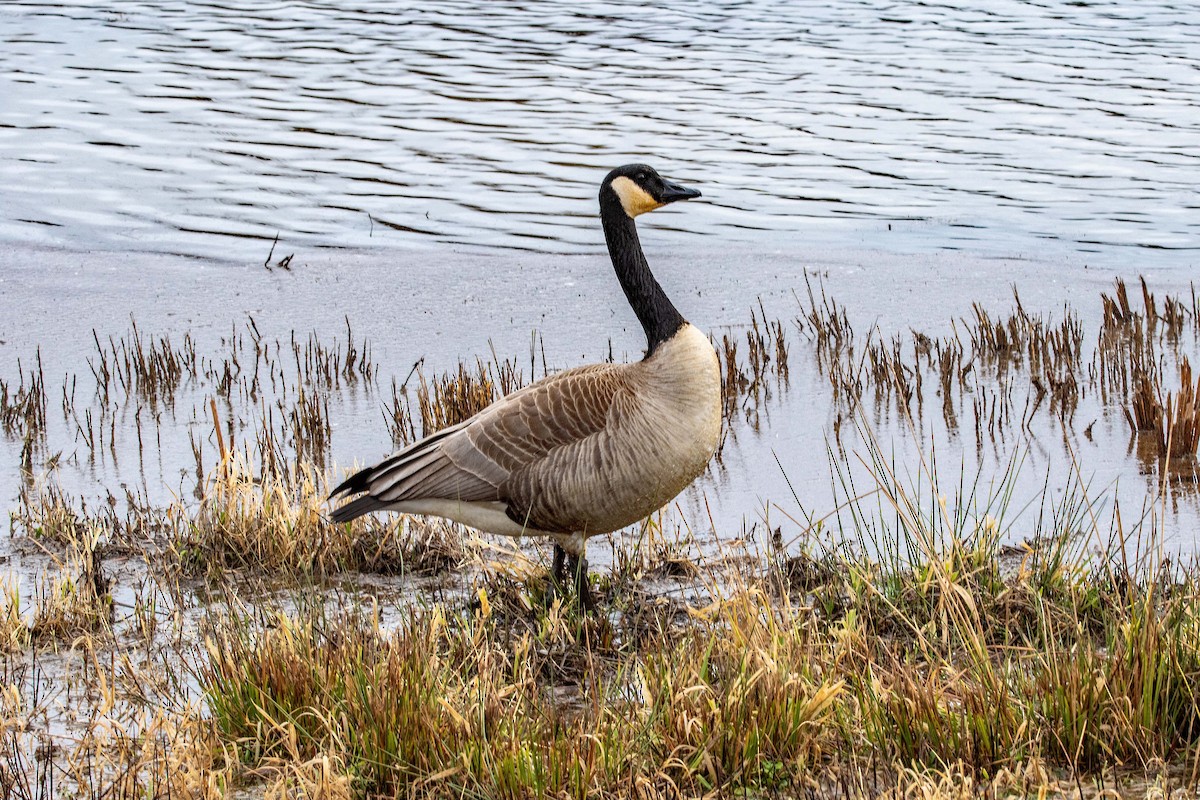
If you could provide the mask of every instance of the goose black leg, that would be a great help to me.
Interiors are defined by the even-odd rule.
[[[556,542],[553,547],[553,558],[552,577],[555,582],[561,585],[563,580],[563,572],[566,555],[565,550]]]
[[[586,558],[582,556],[572,556],[572,570],[574,574],[577,596],[581,606],[586,612],[594,614],[596,609],[594,600],[591,593],[588,578],[588,564]]]
[[[556,542],[553,547],[553,564],[551,572],[551,580],[548,587],[546,598],[547,600],[546,605],[551,606],[557,596],[558,591],[565,586],[564,581],[564,565],[566,558],[566,551]]]
[[[569,572],[573,580],[577,598],[582,608],[589,613],[595,613],[595,604],[590,589],[588,578],[588,564],[586,558],[567,553],[559,544],[555,543],[553,553],[553,564],[551,574],[552,579],[548,591],[548,605],[552,604],[558,590],[566,587],[564,572]]]

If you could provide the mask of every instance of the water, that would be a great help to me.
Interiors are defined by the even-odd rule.
[[[639,219],[656,274],[685,314],[714,335],[740,331],[760,299],[772,316],[795,317],[806,271],[849,308],[861,332],[946,334],[980,302],[994,314],[1010,310],[1012,285],[1030,310],[1055,315],[1068,300],[1084,314],[1088,343],[1095,341],[1100,301],[1114,276],[1150,275],[1156,292],[1187,295],[1200,241],[1200,8],[1187,3],[835,3],[477,4],[431,0],[407,9],[385,2],[127,2],[106,10],[87,3],[6,2],[0,10],[0,251],[0,374],[13,385],[39,348],[51,386],[46,455],[60,455],[53,478],[72,492],[102,498],[127,486],[163,503],[189,494],[194,468],[189,436],[216,447],[207,411],[212,385],[192,385],[157,419],[163,433],[147,453],[137,453],[134,410],[120,411],[112,452],[90,459],[75,422],[54,409],[66,375],[89,381],[94,337],[125,336],[133,320],[148,335],[193,336],[203,356],[222,353],[222,337],[253,319],[270,339],[311,332],[337,342],[346,320],[374,346],[381,387],[331,394],[332,462],[344,466],[382,456],[389,447],[381,412],[387,385],[423,357],[430,372],[450,369],[461,359],[520,356],[537,329],[551,367],[641,355],[640,331],[611,276],[596,215],[596,185],[610,167],[637,159],[705,192],[701,200]],[[838,501],[825,450],[853,467],[863,448],[851,433],[839,454],[834,429],[842,417],[804,344],[795,344],[791,386],[777,390],[758,431],[741,424],[717,468],[680,500],[684,518],[719,535],[829,511]],[[932,449],[949,475],[982,473],[984,484],[1003,475],[1014,453],[1024,454],[1019,503],[1038,497],[1049,474],[1052,495],[1061,494],[1077,460],[1095,488],[1118,494],[1131,516],[1155,493],[1155,477],[1131,445],[1120,407],[1091,395],[1067,427],[1047,415],[978,449],[973,437],[877,411],[867,423],[908,475]],[[1190,550],[1200,517],[1194,492],[1170,500],[1171,540]],[[0,496],[16,505],[20,440],[0,439]]]
[[[873,0],[783,4],[759,2],[568,3],[374,2],[184,2],[133,0],[108,8],[79,3],[6,2],[0,10],[0,181],[0,239],[90,248],[145,249],[259,263],[278,233],[283,247],[478,246],[553,252],[594,252],[602,242],[595,225],[595,185],[610,166],[640,159],[705,190],[705,204],[661,221],[678,242],[707,237],[754,247],[867,246],[1048,256],[1094,265],[1194,266],[1200,242],[1200,8],[1183,2],[961,2],[902,4]]]
[[[1100,527],[1106,527],[1118,498],[1128,530],[1149,503],[1160,506],[1158,469],[1140,455],[1128,431],[1121,399],[1104,398],[1089,380],[1098,328],[1101,292],[1112,294],[1113,271],[951,254],[922,258],[856,250],[820,254],[818,271],[803,257],[784,252],[744,256],[746,270],[728,270],[725,251],[665,248],[657,231],[645,243],[658,275],[682,311],[715,336],[743,337],[752,307],[785,322],[792,350],[788,385],[774,384],[755,427],[737,413],[720,461],[680,498],[669,521],[686,523],[702,544],[781,526],[789,537],[801,533],[809,516],[825,516],[848,497],[832,476],[831,462],[851,471],[860,487],[872,487],[859,420],[871,431],[909,489],[930,483],[921,462],[936,456],[941,493],[951,498],[961,482],[979,477],[982,497],[990,496],[1018,458],[1011,539],[1033,535],[1044,489],[1052,506],[1075,478],[1088,483]],[[531,330],[539,332],[532,361],[555,368],[603,360],[611,350],[617,361],[637,359],[645,342],[640,327],[624,301],[603,255],[441,253],[436,260],[419,251],[325,253],[288,271],[186,261],[163,254],[90,253],[20,248],[0,255],[9,314],[0,323],[0,351],[8,358],[5,376],[15,387],[17,357],[27,370],[39,350],[48,384],[47,436],[33,477],[40,486],[53,482],[94,506],[128,490],[158,504],[192,500],[196,471],[192,440],[202,445],[206,470],[215,462],[218,445],[208,403],[217,399],[223,424],[235,419],[234,441],[251,444],[270,413],[276,426],[282,417],[272,391],[253,401],[236,388],[228,403],[210,380],[185,380],[170,402],[151,405],[117,390],[102,418],[89,366],[98,362],[93,335],[128,339],[135,320],[145,341],[169,333],[177,347],[186,331],[203,360],[227,356],[230,333],[249,337],[249,318],[266,341],[283,343],[282,367],[294,385],[287,341],[316,332],[327,345],[343,341],[348,317],[357,342],[368,340],[378,370],[376,383],[327,391],[331,429],[329,465],[338,470],[376,460],[392,449],[384,415],[392,379],[402,383],[420,358],[430,376],[481,359],[514,357],[529,375]],[[1027,371],[1014,372],[1011,404],[1017,418],[977,441],[970,407],[974,397],[994,397],[998,384],[981,366],[965,392],[955,393],[959,429],[947,429],[934,377],[925,375],[924,401],[912,424],[867,389],[859,418],[832,399],[827,377],[817,368],[814,347],[791,323],[807,306],[806,277],[847,307],[861,352],[868,330],[885,339],[914,330],[945,338],[958,328],[964,340],[974,301],[999,318],[1014,310],[1013,286],[1027,311],[1059,321],[1068,302],[1083,318],[1082,396],[1076,414],[1064,424],[1045,403],[1020,424],[1035,394]],[[1171,486],[1158,515],[1173,547],[1194,550],[1200,507],[1194,482]],[[5,505],[16,509],[23,481],[18,468],[21,439],[0,437],[0,467]],[[1160,301],[1167,293],[1190,300],[1189,273],[1164,269],[1151,284]],[[85,407],[105,420],[103,438],[94,451],[77,429]],[[1176,350],[1200,364],[1200,329],[1188,326]],[[1173,348],[1160,343],[1168,388],[1176,389]],[[59,408],[65,385],[77,402],[73,417]],[[540,277],[534,285],[512,280],[521,272]],[[393,280],[399,265],[410,273],[404,282]]]

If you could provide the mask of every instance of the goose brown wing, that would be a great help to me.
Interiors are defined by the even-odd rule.
[[[536,495],[544,488],[528,479],[550,460],[570,460],[576,450],[585,449],[617,428],[635,396],[629,384],[627,366],[605,364],[587,366],[565,371],[511,395],[481,413],[457,435],[447,440],[440,448],[460,471],[477,476],[499,490],[495,499],[508,503],[510,515],[517,521],[547,531],[528,515]]]
[[[363,512],[400,502],[425,499],[454,499],[462,501],[500,501],[508,504],[510,516],[523,523],[539,487],[531,486],[527,476],[550,454],[582,445],[620,421],[618,410],[627,407],[634,397],[629,385],[626,366],[605,364],[576,368],[556,374],[506,396],[468,420],[427,437],[344,482],[333,494],[365,491],[374,502],[359,504]]]

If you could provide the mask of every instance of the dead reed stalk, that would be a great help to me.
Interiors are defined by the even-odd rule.
[[[1200,444],[1200,378],[1194,382],[1189,360],[1184,356],[1179,364],[1180,386],[1178,392],[1163,392],[1160,382],[1140,371],[1135,378],[1135,389],[1124,412],[1134,434],[1153,434],[1160,458],[1194,457]]]

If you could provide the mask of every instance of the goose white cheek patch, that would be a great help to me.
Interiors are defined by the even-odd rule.
[[[655,210],[663,205],[657,201],[648,193],[629,178],[624,176],[619,176],[610,183],[616,193],[626,214],[632,218],[644,213]]]

